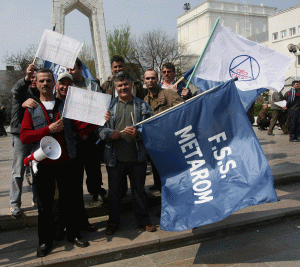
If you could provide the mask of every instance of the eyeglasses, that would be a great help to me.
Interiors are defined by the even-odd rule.
[[[164,74],[168,73],[166,74],[170,73],[173,73],[175,71],[162,71],[163,75]]]

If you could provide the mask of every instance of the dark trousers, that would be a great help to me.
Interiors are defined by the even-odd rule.
[[[4,127],[4,123],[0,118],[0,136],[7,135],[7,133]]]
[[[160,191],[161,189],[161,181],[160,176],[152,160],[150,159],[152,170],[153,175],[154,185],[155,186],[159,188]]]
[[[282,110],[273,110],[273,115],[271,121],[270,120],[269,132],[272,132],[274,128],[277,121],[278,119],[281,128],[283,131],[284,132],[288,132],[287,127],[286,129],[285,123],[286,119],[284,115],[284,111]]]
[[[139,162],[129,163],[117,161],[116,166],[112,167],[107,166],[109,189],[108,199],[109,201],[109,216],[108,225],[117,226],[120,224],[121,206],[122,186],[126,177],[125,173],[129,175],[132,197],[133,210],[136,218],[139,225],[144,225],[150,222],[148,214],[147,200],[147,196],[144,188],[145,184],[147,164],[146,162]]]
[[[263,129],[264,128],[269,127],[270,123],[270,120],[266,119],[263,119],[263,121],[262,119],[258,125],[259,127]]]
[[[86,183],[88,192],[93,195],[94,194],[100,194],[101,192],[102,181],[101,162],[101,153],[100,148],[97,144],[96,146],[97,139],[92,137],[95,137],[94,136],[89,135],[86,141],[83,142],[82,147],[82,157],[83,163],[86,173],[87,178],[86,179]]]
[[[290,121],[290,139],[294,139],[297,138],[298,134],[299,122],[299,110],[297,109],[289,109]]]
[[[55,235],[53,208],[55,189],[55,180],[57,181],[57,185],[59,192],[59,219],[63,225],[65,225],[68,237],[72,238],[76,237],[80,234],[79,229],[79,213],[77,212],[82,200],[82,178],[74,171],[78,161],[75,159],[65,163],[45,164],[42,162],[38,164],[38,170],[35,181],[38,195],[38,228],[39,244],[46,243],[51,244]]]

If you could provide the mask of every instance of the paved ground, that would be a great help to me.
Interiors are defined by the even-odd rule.
[[[283,222],[265,227],[256,227],[244,232],[220,238],[178,248],[149,254],[133,258],[118,261],[94,266],[109,267],[140,266],[147,267],[162,266],[167,267],[185,267],[189,266],[210,267],[214,266],[223,267],[227,266],[240,267],[291,267],[300,266],[300,219],[296,220],[291,220]]]
[[[300,183],[297,183],[300,171],[299,156],[299,149],[300,143],[289,143],[287,135],[283,135],[278,129],[274,130],[275,136],[268,136],[266,131],[262,132],[254,128],[270,164],[276,184],[277,194],[281,201],[257,206],[249,207],[237,212],[220,222],[182,232],[168,232],[159,230],[154,233],[148,233],[136,228],[132,212],[125,208],[120,229],[113,237],[105,236],[104,232],[108,216],[101,216],[90,219],[98,228],[97,233],[85,233],[91,243],[90,247],[82,249],[75,247],[65,241],[55,243],[53,250],[50,255],[42,259],[36,259],[37,234],[35,227],[24,228],[24,221],[21,225],[17,222],[26,220],[26,226],[36,225],[36,210],[30,210],[31,197],[26,184],[23,198],[24,216],[22,220],[12,220],[8,213],[11,163],[11,137],[0,138],[0,198],[0,226],[2,230],[23,227],[23,230],[1,231],[0,252],[0,266],[90,266],[98,264],[108,264],[105,266],[162,266],[166,264],[173,266],[190,266],[191,260],[183,257],[187,252],[176,250],[178,247],[194,245],[193,249],[205,254],[204,262],[198,261],[205,266],[227,266],[252,260],[246,254],[256,255],[257,259],[263,257],[271,257],[275,254],[284,253],[287,249],[274,240],[269,242],[269,247],[265,248],[265,244],[259,242],[260,235],[255,235],[255,231],[248,234],[244,238],[250,238],[251,242],[247,243],[243,250],[243,238],[235,243],[231,236],[239,232],[267,225],[285,221],[293,217],[300,216]],[[147,261],[142,261],[138,264],[115,262],[128,258],[139,257],[143,255],[147,259],[159,255],[156,262],[152,261],[152,265]],[[159,227],[159,216],[160,206],[154,200],[150,215],[154,223]],[[215,255],[221,255],[224,248],[231,250],[231,256],[226,260],[218,261]],[[299,256],[290,256],[294,265],[270,265],[273,266],[299,266]],[[165,250],[175,249],[173,263],[166,260],[171,254]],[[85,194],[87,207],[93,210],[92,206],[97,204],[91,203],[87,194]],[[152,176],[147,175],[147,188],[152,182]],[[275,227],[274,231],[284,235],[283,230]],[[107,185],[107,178],[104,174],[105,187]],[[271,266],[254,264],[253,266]],[[293,253],[292,248],[289,249],[289,253]],[[189,260],[186,264],[181,260]],[[296,250],[294,255],[299,255]]]

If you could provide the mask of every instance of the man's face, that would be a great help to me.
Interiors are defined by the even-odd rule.
[[[130,99],[131,97],[132,88],[132,84],[127,80],[123,80],[125,81],[116,81],[116,83],[115,84],[118,95],[121,100],[126,101]]]
[[[151,91],[155,89],[156,87],[157,89],[158,79],[156,76],[156,75],[155,71],[146,71],[144,74],[144,82],[146,85],[147,89],[149,89]]]
[[[125,64],[124,64],[121,62],[113,62],[111,66],[111,70],[113,75],[122,71],[125,71],[126,67]]]
[[[37,89],[36,82],[36,78],[35,80],[36,75],[36,71],[35,70],[30,80],[31,81],[30,88],[35,89]]]
[[[171,70],[173,69],[169,69],[165,67],[164,67],[162,71],[163,79],[165,82],[170,83],[174,81],[175,77],[175,71]]]
[[[51,95],[53,94],[53,90],[55,83],[55,82],[51,74],[52,73],[38,73],[36,77],[36,85],[38,89],[40,92],[40,94],[45,96],[47,95]]]
[[[59,81],[57,81],[56,86],[57,97],[60,99],[65,99],[68,91],[68,89],[71,84],[72,87],[73,83],[69,78],[64,78]]]
[[[293,87],[296,89],[299,89],[300,87],[300,83],[295,83]]]
[[[67,68],[67,72],[72,75],[74,81],[80,81],[82,78],[82,67],[78,68],[77,64],[76,63],[73,69]]]

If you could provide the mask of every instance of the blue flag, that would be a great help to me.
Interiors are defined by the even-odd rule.
[[[56,83],[59,74],[65,72],[66,72],[66,67],[59,65],[55,63],[51,62],[45,60],[44,63],[44,68],[48,68],[52,70],[54,75],[55,81]],[[91,80],[95,80],[94,79],[88,68],[82,63],[82,76],[83,76]]]
[[[161,229],[171,231],[181,231],[220,221],[235,212],[249,206],[278,201],[274,186],[274,181],[269,165],[242,105],[233,80],[223,84],[201,96],[196,97],[181,105],[142,124],[140,129],[145,146],[161,177],[162,187]]]
[[[260,88],[262,89],[257,89],[244,91],[237,89],[239,95],[244,108],[246,112],[247,112],[250,107],[257,97],[267,90],[264,88]],[[199,93],[201,93],[216,86],[224,83],[225,82],[221,82],[206,80],[200,78],[195,75],[190,82],[199,89]],[[193,71],[194,67],[184,74],[185,79],[188,80]]]

